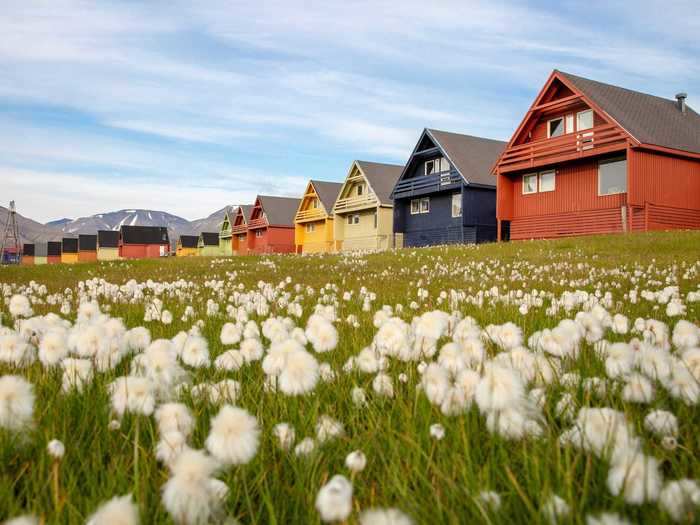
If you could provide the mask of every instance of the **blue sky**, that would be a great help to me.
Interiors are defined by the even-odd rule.
[[[700,10],[695,2],[574,2],[364,1],[225,1],[109,2],[4,0],[0,18],[0,200],[16,199],[21,214],[43,221],[135,207],[164,210],[195,220],[228,204],[250,202],[257,193],[299,195],[309,178],[342,181],[353,158],[404,163],[424,126],[507,140],[553,68],[671,98],[677,91],[688,91],[690,106],[700,107]]]

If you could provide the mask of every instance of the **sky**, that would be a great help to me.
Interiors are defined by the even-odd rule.
[[[342,182],[353,159],[404,164],[424,127],[508,140],[553,68],[669,98],[681,91],[689,92],[688,104],[700,109],[700,10],[696,1],[567,1],[501,2],[382,0],[131,1],[3,0],[0,22],[0,204],[15,198],[20,214],[42,222],[128,208],[162,209],[193,221],[227,205],[253,202],[256,194],[299,196],[310,178]]]

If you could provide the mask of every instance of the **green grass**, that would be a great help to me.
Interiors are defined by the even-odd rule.
[[[337,285],[338,318],[356,315],[361,323],[358,330],[339,322],[339,348],[318,358],[332,364],[338,378],[330,384],[320,383],[312,394],[297,399],[264,392],[259,363],[231,373],[210,369],[193,371],[193,383],[233,378],[243,385],[238,404],[257,416],[263,430],[260,450],[251,464],[227,470],[221,477],[231,489],[225,509],[243,523],[318,523],[314,502],[319,487],[335,473],[349,474],[343,463],[348,452],[360,448],[368,457],[368,467],[354,478],[355,507],[397,506],[420,523],[485,523],[504,524],[544,522],[539,508],[553,491],[572,505],[572,517],[564,523],[584,523],[586,514],[611,509],[638,523],[665,523],[668,519],[655,505],[631,506],[608,492],[605,484],[608,468],[604,462],[578,450],[558,447],[558,435],[570,425],[553,415],[562,387],[549,387],[545,410],[546,430],[544,438],[512,442],[490,434],[476,406],[462,416],[446,417],[414,388],[419,377],[414,363],[391,362],[389,372],[394,379],[403,371],[409,375],[408,384],[395,383],[395,399],[378,398],[371,390],[372,375],[341,372],[342,363],[370,343],[376,331],[371,316],[383,305],[404,304],[403,319],[433,309],[451,310],[446,302],[438,304],[440,291],[463,290],[469,295],[496,286],[501,290],[542,290],[558,296],[565,291],[612,292],[615,301],[611,313],[658,319],[673,325],[664,308],[642,299],[634,305],[623,297],[632,288],[658,290],[671,283],[679,286],[683,295],[700,286],[700,233],[681,232],[632,235],[398,251],[356,257],[332,256],[277,256],[218,259],[194,258],[33,267],[0,268],[0,288],[9,285],[14,292],[31,281],[46,285],[49,294],[78,288],[78,282],[99,277],[111,283],[188,280],[199,284],[184,301],[164,293],[161,298],[176,320],[170,325],[143,322],[144,304],[120,304],[98,299],[129,327],[146,325],[154,338],[170,337],[193,324],[178,320],[189,303],[204,322],[212,358],[224,351],[218,337],[226,316],[206,317],[206,300],[213,297],[224,308],[226,303],[202,284],[209,279],[225,280],[227,298],[240,282],[250,291],[262,280],[276,285],[290,275],[289,292],[296,283],[314,288],[317,294],[303,297],[302,327],[326,284]],[[0,374],[20,373],[36,386],[35,428],[20,436],[0,430],[0,520],[27,512],[43,516],[47,523],[81,523],[103,500],[133,491],[144,523],[172,523],[160,501],[160,488],[167,479],[167,470],[155,461],[156,427],[151,417],[140,421],[139,480],[133,479],[133,416],[125,416],[120,431],[107,430],[112,417],[106,387],[114,378],[128,373],[128,359],[115,370],[101,375],[81,394],[62,395],[60,371],[45,371],[38,362],[23,371],[0,364]],[[665,479],[700,478],[700,411],[673,399],[661,387],[650,407],[624,403],[614,388],[602,399],[592,398],[579,389],[573,391],[579,406],[609,406],[625,411],[642,438],[645,451],[660,460]],[[323,413],[344,422],[346,436],[321,446],[310,458],[299,458],[279,450],[271,428],[282,420],[294,425],[298,439],[314,435],[314,424]],[[521,316],[516,306],[487,302],[481,307],[461,302],[458,309],[484,325],[515,321],[527,336],[576,312],[547,317],[544,306]],[[679,447],[671,453],[641,428],[643,417],[654,406],[676,413],[680,423]],[[51,493],[51,461],[45,446],[54,437],[66,443],[66,455],[60,467],[62,502],[56,510]],[[217,407],[185,397],[198,422],[190,445],[202,448]],[[584,376],[603,375],[601,361],[587,348],[568,368]],[[475,499],[480,490],[496,490],[502,497],[503,507],[494,513]],[[364,410],[354,407],[349,393],[355,385],[367,389],[369,404]],[[362,286],[378,295],[370,312],[363,312],[357,294]],[[446,437],[438,442],[429,437],[428,427],[437,421],[446,427]],[[430,294],[415,312],[407,304],[417,300],[418,281]],[[688,303],[685,318],[698,323],[700,303]],[[58,311],[59,306],[35,304],[35,314]],[[0,305],[3,325],[11,325],[6,305]],[[635,270],[647,274],[641,282],[631,283]],[[355,291],[352,302],[342,301],[343,291]],[[631,338],[605,333],[610,340]]]

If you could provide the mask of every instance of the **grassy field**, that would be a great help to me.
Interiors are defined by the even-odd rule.
[[[614,459],[585,446],[561,444],[560,436],[573,426],[581,407],[609,407],[623,413],[645,456],[655,458],[664,481],[700,477],[700,412],[691,392],[679,395],[668,380],[646,372],[639,358],[628,373],[609,378],[607,344],[645,338],[646,329],[634,332],[636,318],[659,320],[669,328],[668,337],[650,341],[670,366],[682,366],[685,349],[669,342],[680,319],[699,325],[700,233],[660,233],[490,245],[442,247],[364,255],[195,258],[34,267],[0,268],[2,326],[20,328],[31,321],[16,321],[9,311],[10,296],[18,294],[30,297],[34,316],[55,312],[74,324],[80,300],[97,300],[103,313],[122,320],[127,329],[146,326],[152,339],[172,338],[196,325],[208,344],[212,366],[183,366],[191,386],[234,378],[241,390],[229,401],[253,414],[261,428],[259,447],[249,463],[222,468],[216,476],[229,488],[220,506],[227,517],[245,523],[318,523],[321,517],[314,504],[320,488],[337,473],[351,479],[354,491],[349,523],[358,523],[363,509],[396,507],[416,523],[549,523],[545,509],[553,494],[562,498],[570,510],[558,523],[586,523],[586,518],[610,511],[636,523],[666,523],[672,520],[651,487],[638,505],[630,493],[613,495],[608,481]],[[97,371],[81,392],[62,390],[62,368],[35,362],[0,362],[0,375],[20,375],[33,385],[36,397],[30,424],[19,430],[0,429],[0,520],[29,513],[48,523],[82,523],[108,498],[132,493],[143,523],[173,523],[161,499],[162,488],[171,476],[169,468],[155,459],[159,433],[154,417],[126,412],[116,430],[108,384],[129,374],[138,351],[128,351],[111,369]],[[512,369],[525,385],[525,398],[534,399],[533,388],[545,396],[533,417],[540,434],[514,438],[488,427],[489,411],[472,399],[450,416],[428,398],[420,376],[426,364],[436,361],[461,316],[477,320],[487,359],[467,366],[480,374],[508,350],[546,358],[554,372],[551,379],[534,378],[515,364]],[[267,317],[284,316],[303,329],[317,305],[324,305],[338,333],[338,346],[326,353],[307,349],[319,363],[328,363],[336,377],[322,379],[305,395],[291,396],[265,387],[267,377],[258,359],[234,371],[214,367],[216,357],[240,344],[221,344],[223,323],[235,322],[228,305],[249,310],[248,317],[260,326]],[[423,353],[403,360],[385,351],[382,363],[394,389],[393,398],[374,391],[376,372],[366,373],[346,363],[375,341],[383,319],[374,315],[386,304],[407,324],[409,345],[416,346],[411,319],[434,310],[455,313],[437,341],[422,341]],[[578,322],[585,336],[570,355],[558,356],[532,347],[531,335],[578,314],[602,306],[609,315],[621,314],[629,320],[629,331],[613,330],[609,318]],[[187,442],[192,449],[204,449],[211,423],[223,404],[184,387],[168,398],[185,403],[197,422]],[[645,416],[655,408],[670,411],[679,420],[675,446],[644,427]],[[283,421],[294,427],[297,443],[308,436],[316,441],[315,451],[303,457],[281,448],[272,428]],[[651,400],[632,402],[623,390],[639,368],[654,389]],[[523,331],[522,344],[509,347],[485,327],[512,322]],[[324,414],[341,423],[344,433],[321,443],[315,428]],[[367,455],[366,469],[352,474],[345,465],[346,455],[356,449]],[[157,318],[166,310],[172,314],[172,323],[143,319],[156,297]],[[65,444],[65,456],[56,462],[46,449],[52,438]],[[32,353],[43,337],[40,329],[23,333]],[[357,406],[351,394],[356,387],[364,389],[367,405]],[[484,491],[494,491],[501,498],[498,506],[479,496]],[[683,508],[680,520],[698,520],[700,513]],[[444,426],[444,439],[431,437],[432,424]],[[289,303],[299,303],[302,316],[290,315]],[[594,376],[605,389],[590,388]],[[264,350],[272,344],[261,334]]]

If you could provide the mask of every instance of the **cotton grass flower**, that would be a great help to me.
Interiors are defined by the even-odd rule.
[[[381,396],[392,398],[394,397],[394,393],[393,382],[389,375],[381,373],[376,375],[372,382],[372,387],[375,393]]]
[[[444,426],[438,423],[430,425],[429,432],[431,437],[438,441],[442,440],[445,436],[445,430]]]
[[[501,498],[499,494],[494,491],[481,491],[478,496],[478,499],[491,509],[494,512],[499,510],[501,506]]]
[[[207,367],[210,365],[210,361],[208,345],[206,339],[198,335],[190,335],[184,343],[180,357],[185,364],[194,368]]]
[[[367,460],[366,456],[361,450],[356,450],[351,452],[346,456],[345,460],[345,464],[348,469],[353,473],[357,473],[362,471],[366,468]]]
[[[61,361],[61,367],[63,368],[62,383],[62,391],[69,392],[74,389],[79,392],[82,392],[84,386],[92,382],[94,373],[92,361],[87,359],[66,358]]]
[[[398,509],[392,508],[376,508],[372,509],[368,509],[362,512],[359,518],[360,525],[413,525],[413,520],[407,515]]]
[[[586,518],[586,525],[632,525],[632,522],[622,517],[618,514],[609,512],[605,512],[599,514],[595,516],[589,514]]]
[[[68,355],[69,350],[67,344],[65,332],[57,330],[52,330],[43,336],[39,345],[38,358],[45,367],[56,366]]]
[[[277,423],[273,429],[273,433],[278,440],[281,449],[287,451],[291,449],[294,444],[295,440],[295,431],[293,427],[287,423]]]
[[[294,454],[299,457],[300,456],[307,456],[311,454],[315,449],[316,445],[315,441],[311,438],[308,437],[303,439],[295,446],[294,450]]]
[[[37,517],[30,515],[24,515],[13,518],[9,519],[3,522],[3,525],[38,525],[41,523]]]
[[[678,422],[676,417],[673,413],[663,410],[654,410],[646,415],[644,419],[644,428],[648,431],[660,437],[671,436],[675,437],[678,433]]]
[[[65,446],[60,440],[54,439],[47,444],[47,451],[51,457],[58,460],[62,459],[65,453]]]
[[[156,446],[155,458],[165,465],[172,466],[176,460],[184,451],[189,449],[187,442],[187,437],[182,433],[175,430],[171,430],[169,431],[161,432],[161,436]]]
[[[353,489],[352,484],[348,479],[341,475],[335,475],[320,489],[316,497],[315,506],[323,522],[330,523],[343,521],[348,518],[352,511],[352,501]]]
[[[131,494],[119,497],[115,497],[100,506],[95,513],[88,518],[86,525],[138,525],[140,521],[138,509],[132,500]]]
[[[542,507],[542,513],[550,524],[555,525],[568,517],[571,511],[570,507],[564,499],[555,494],[552,494]]]
[[[611,493],[616,496],[621,494],[627,503],[638,505],[648,501],[654,501],[658,498],[663,482],[663,478],[659,470],[658,461],[654,458],[635,451],[626,453],[624,458],[614,463],[608,473],[607,485]]]
[[[11,297],[9,304],[9,311],[11,315],[15,318],[27,318],[32,316],[33,314],[32,308],[29,299],[25,296],[16,294]]]
[[[343,424],[327,415],[321,415],[316,425],[316,434],[318,442],[321,443],[343,436],[344,432],[344,428]]]
[[[688,479],[682,479],[668,482],[661,491],[659,495],[659,506],[664,511],[676,522],[686,521],[687,522],[693,522],[700,505],[700,486],[696,480]]]
[[[148,379],[134,376],[126,376],[117,378],[114,382],[109,385],[108,389],[111,395],[111,400],[113,411],[120,417],[124,416],[125,411],[148,416],[152,414],[155,408],[155,400],[151,383]]]
[[[210,432],[205,444],[208,451],[224,465],[236,465],[248,463],[255,455],[258,449],[260,430],[256,418],[243,409],[229,405],[224,405],[216,416],[212,419]]]
[[[482,412],[497,411],[512,407],[522,399],[524,398],[525,390],[523,382],[519,375],[509,368],[493,364],[486,365],[482,380],[481,378],[475,392],[475,400],[477,404]]]
[[[170,432],[177,432],[182,434],[186,437],[190,436],[194,427],[195,422],[188,407],[181,403],[166,403],[158,406],[155,412],[155,419],[158,427],[158,431],[162,434]]]
[[[33,385],[20,376],[10,375],[0,376],[0,428],[4,428],[12,431],[18,431],[29,426],[32,421],[35,397],[34,389]]]
[[[290,396],[302,395],[314,389],[319,379],[319,366],[317,361],[310,353],[303,350],[299,350],[288,353],[283,367],[278,377],[278,386],[281,392]]]

